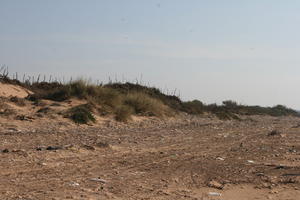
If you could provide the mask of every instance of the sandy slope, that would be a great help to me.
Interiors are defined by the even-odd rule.
[[[7,97],[13,97],[15,96],[20,98],[24,98],[28,96],[31,92],[28,90],[17,85],[8,84],[0,83],[0,96]]]

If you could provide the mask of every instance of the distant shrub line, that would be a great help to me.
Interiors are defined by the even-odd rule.
[[[33,101],[38,105],[41,99],[46,99],[56,101],[64,101],[73,98],[85,99],[88,103],[72,108],[65,113],[65,117],[72,119],[75,123],[86,123],[95,121],[94,113],[103,116],[113,114],[118,121],[127,122],[132,118],[132,115],[151,116],[163,117],[164,116],[172,116],[179,112],[184,112],[189,114],[198,115],[205,113],[212,113],[222,120],[232,120],[230,119],[240,120],[239,115],[246,115],[295,116],[299,116],[299,112],[281,105],[270,107],[252,106],[242,105],[230,100],[224,101],[222,105],[212,104],[205,104],[198,100],[188,101],[182,101],[178,96],[165,94],[158,89],[153,87],[149,87],[136,83],[111,83],[98,85],[92,84],[82,80],[71,81],[66,83],[40,81],[32,82],[28,81],[22,82],[16,79],[10,79],[7,74],[0,75],[0,82],[20,85],[31,90],[35,93],[26,98]],[[12,99],[20,104],[23,102],[17,99]]]

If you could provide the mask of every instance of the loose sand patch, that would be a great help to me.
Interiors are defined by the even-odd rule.
[[[30,94],[32,94],[32,92],[20,86],[16,85],[1,83],[0,84],[0,96],[5,97],[13,97],[15,96],[20,98],[24,98],[28,96]]]

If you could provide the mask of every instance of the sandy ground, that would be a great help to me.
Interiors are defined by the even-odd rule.
[[[180,115],[175,118],[161,119],[152,118],[134,117],[134,121],[127,124],[117,123],[112,116],[98,117],[96,124],[78,126],[60,114],[72,107],[86,102],[74,99],[64,102],[43,101],[36,103],[18,99],[9,99],[15,96],[23,99],[30,92],[20,87],[0,83],[0,157],[0,200],[59,200],[63,199],[92,200],[112,199],[159,200],[167,199],[208,200],[263,200],[267,199],[284,200],[300,200],[300,118],[284,117],[279,118],[262,116],[242,117],[242,121],[221,121],[209,115],[198,117]]]
[[[13,120],[2,117],[0,121],[0,151],[0,183],[0,199],[15,200],[32,200],[89,199],[93,200],[112,199],[138,199],[160,200],[165,199],[172,200],[176,199],[205,200],[263,200],[267,199],[288,200],[300,200],[300,119],[288,117],[281,118],[267,117],[246,117],[241,121],[220,121],[210,117],[196,118],[186,116],[180,119],[166,120],[142,120],[130,125],[126,125],[107,120],[100,125],[88,126],[77,126],[66,120],[58,120],[54,118],[45,118],[21,121]],[[270,134],[273,129],[278,131]]]
[[[5,97],[15,97],[15,96],[20,98],[24,98],[28,96],[28,94],[29,94],[33,93],[28,90],[17,85],[7,84],[1,83],[0,81],[0,96]]]

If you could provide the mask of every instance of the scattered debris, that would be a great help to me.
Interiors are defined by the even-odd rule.
[[[268,136],[274,136],[282,134],[277,130],[272,130],[269,134],[268,132]]]
[[[38,163],[38,165],[45,166],[47,166],[47,164],[43,162],[39,162],[41,163]]]
[[[300,128],[300,123],[297,124],[297,125],[290,127],[293,128]]]
[[[70,186],[74,186],[75,187],[80,186],[80,184],[76,182],[73,182],[73,181],[69,183]]]
[[[293,149],[292,149],[287,150],[291,153],[297,153],[297,150]]]
[[[265,188],[272,189],[272,187],[270,183],[262,183],[261,186],[261,188]]]
[[[2,150],[3,153],[9,153],[9,150],[7,149]]]
[[[208,186],[214,188],[222,190],[224,187],[224,185],[216,181],[210,181],[208,184]]]
[[[225,159],[221,157],[217,157],[216,160],[224,161]]]
[[[7,130],[11,132],[21,132],[21,130],[14,128],[8,128]]]
[[[103,179],[99,178],[93,178],[89,180],[91,180],[91,181],[103,183],[103,184],[107,183],[107,181]]]
[[[277,169],[281,169],[290,168],[288,166],[282,165],[280,165],[282,164],[278,165],[274,168]]]
[[[103,148],[108,148],[110,145],[106,142],[98,142],[97,145],[98,147]]]
[[[59,146],[49,146],[45,149],[49,151],[61,150],[63,148]]]
[[[208,195],[211,196],[221,196],[221,193],[213,192],[209,192]]]
[[[37,147],[36,149],[37,151],[41,151],[46,150],[46,147]]]
[[[28,154],[25,150],[19,149],[14,149],[10,152],[17,154],[17,155],[21,155],[25,157],[29,156],[28,155]]]
[[[93,151],[96,150],[95,147],[87,145],[83,145],[83,149],[84,147],[85,149]]]
[[[300,173],[296,173],[294,174],[284,174],[281,176],[300,176]]]
[[[44,146],[40,146],[42,147],[37,147],[36,150],[38,151],[42,151],[46,150],[51,151],[60,150],[64,148],[60,146],[50,146],[46,147]]]
[[[18,115],[14,118],[17,120],[25,121],[29,121],[32,122],[34,118],[29,116],[23,115]]]
[[[36,112],[39,113],[50,113],[48,112],[52,111],[52,109],[48,107],[44,107],[40,109]]]

